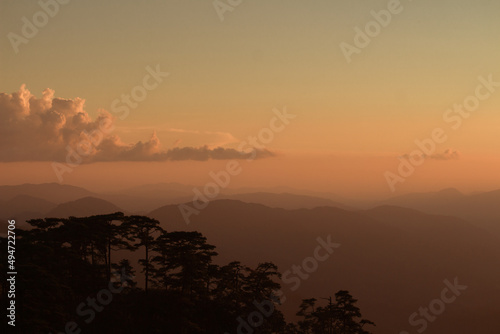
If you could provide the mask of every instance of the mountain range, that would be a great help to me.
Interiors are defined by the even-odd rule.
[[[178,205],[184,203],[191,205],[193,187],[177,184],[162,184],[131,188],[115,193],[95,193],[79,187],[55,184],[0,186],[0,214],[2,231],[6,226],[6,219],[15,218],[21,228],[25,219],[49,217],[85,216],[115,212],[140,213],[158,219],[167,231],[184,230],[196,230],[204,234],[210,243],[216,245],[221,264],[236,260],[252,266],[265,261],[275,262],[283,274],[283,292],[287,299],[281,307],[288,318],[293,319],[302,298],[318,297],[343,289],[349,290],[358,300],[364,316],[378,324],[374,333],[388,333],[398,331],[416,332],[408,320],[409,316],[438,297],[447,283],[456,280],[467,288],[425,332],[430,333],[496,333],[500,328],[492,314],[500,294],[500,223],[500,190],[473,194],[464,194],[455,189],[447,189],[437,192],[408,194],[370,203],[363,207],[346,205],[329,198],[293,193],[294,189],[243,189],[248,192],[226,191],[185,222]],[[316,261],[318,266],[301,277],[293,271],[294,266],[304,266],[314,255],[321,239],[324,243],[329,239],[339,245],[325,261]]]

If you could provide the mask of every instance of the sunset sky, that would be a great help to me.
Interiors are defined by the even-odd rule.
[[[88,159],[64,175],[64,183],[102,190],[155,182],[178,182],[201,185],[209,181],[209,172],[223,169],[243,141],[269,127],[277,109],[296,116],[261,150],[256,161],[240,160],[243,172],[231,180],[230,187],[287,185],[298,188],[326,191],[346,196],[388,196],[415,191],[429,191],[452,187],[468,192],[500,188],[500,62],[500,1],[486,0],[403,0],[387,25],[348,62],[340,46],[343,42],[355,46],[355,29],[375,20],[371,11],[387,10],[389,1],[301,1],[243,1],[231,10],[219,14],[212,1],[171,0],[155,1],[72,1],[59,5],[58,10],[35,35],[13,48],[12,33],[22,37],[23,17],[30,21],[42,10],[37,1],[8,1],[0,3],[0,129],[0,184],[59,182],[51,163],[57,160],[64,164],[65,147],[77,143],[83,129],[96,129],[98,116],[113,123],[114,127]],[[447,136],[404,183],[398,183],[393,194],[387,182],[384,172],[398,173],[399,157],[418,149],[414,141],[430,138],[434,128],[442,128]],[[157,68],[169,73],[126,115],[114,111],[125,102],[113,103],[143,84],[146,75]],[[477,94],[478,88],[484,98],[456,130],[443,117],[449,109]],[[210,151],[222,146],[222,160],[191,161],[204,146]],[[494,84],[484,86],[489,77]]]

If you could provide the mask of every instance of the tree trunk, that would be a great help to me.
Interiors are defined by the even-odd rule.
[[[146,295],[148,292],[148,288],[149,270],[149,233],[147,233],[146,236],[145,246],[146,256],[145,262],[146,266],[145,271],[145,289]]]
[[[107,272],[108,270],[107,276],[109,282],[111,279],[111,242],[109,237],[108,239],[108,257],[107,262],[108,268]]]

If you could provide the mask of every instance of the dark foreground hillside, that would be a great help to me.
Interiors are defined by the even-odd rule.
[[[326,239],[329,235],[334,242],[341,244],[325,262],[318,262],[317,270],[309,273],[307,279],[300,279],[300,286],[293,291],[298,274],[291,274],[283,284],[288,300],[282,307],[284,314],[292,320],[300,300],[309,296],[325,296],[325,288],[335,291],[341,288],[351,291],[359,300],[364,315],[377,323],[374,333],[391,333],[405,330],[412,334],[422,327],[409,324],[409,317],[421,307],[426,307],[441,294],[447,280],[453,282],[455,278],[468,288],[451,304],[446,304],[446,309],[432,321],[428,321],[427,333],[499,333],[500,325],[492,318],[493,310],[497,309],[496,301],[500,296],[500,252],[500,241],[489,233],[463,220],[453,217],[430,215],[413,210],[387,206],[366,211],[354,212],[329,207],[295,210],[276,209],[237,201],[223,200],[212,202],[197,214],[190,215],[190,224],[186,224],[177,206],[165,206],[149,214],[160,221],[163,227],[169,230],[197,230],[206,235],[209,241],[218,245],[219,258],[224,261],[239,259],[246,263],[255,264],[263,257],[277,264],[281,272],[291,269],[293,265],[301,265],[306,258],[312,256],[318,244],[317,238]],[[424,317],[419,315],[416,321]]]

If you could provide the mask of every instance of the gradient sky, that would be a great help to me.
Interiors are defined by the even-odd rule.
[[[267,126],[273,116],[272,109],[285,107],[298,117],[267,146],[279,156],[252,162],[230,186],[261,185],[287,185],[328,191],[354,196],[365,194],[391,195],[383,174],[386,169],[395,172],[399,163],[398,156],[415,150],[414,140],[428,137],[435,127],[445,127],[442,117],[445,111],[474,92],[480,76],[492,75],[500,83],[500,26],[498,1],[432,0],[401,0],[403,10],[348,64],[338,45],[343,42],[353,44],[354,28],[373,20],[370,11],[386,9],[388,1],[304,1],[300,0],[266,1],[244,1],[231,12],[226,12],[222,23],[211,1],[70,1],[26,44],[15,53],[7,37],[8,32],[20,33],[23,15],[30,18],[41,8],[36,1],[7,0],[0,3],[0,92],[12,94],[23,84],[34,95],[40,98],[45,88],[53,88],[56,97],[85,99],[85,109],[92,118],[97,117],[99,108],[110,110],[112,101],[142,82],[147,66],[159,66],[171,75],[123,120],[116,120],[114,133],[125,142],[147,141],[155,130],[164,150],[179,146],[221,145],[230,148]],[[450,139],[437,148],[438,154],[450,148],[460,152],[460,159],[430,160],[397,188],[398,192],[433,190],[453,186],[466,191],[500,188],[499,166],[500,88],[456,131],[447,131]],[[98,163],[80,166],[64,179],[66,183],[105,188],[121,185],[126,177],[133,184],[172,180],[203,185],[208,179],[208,172],[224,165],[224,161]],[[8,162],[0,164],[0,183],[57,182],[49,163]]]

